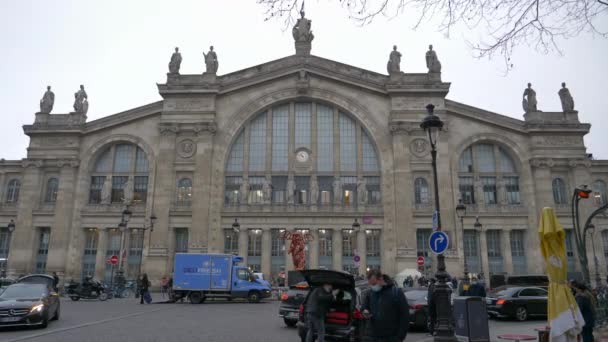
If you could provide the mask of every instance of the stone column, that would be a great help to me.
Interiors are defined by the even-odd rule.
[[[319,237],[318,230],[316,229],[312,229],[311,228],[310,233],[312,236],[312,241],[309,242],[309,253],[310,259],[309,257],[310,264],[309,268],[318,268],[319,266]]]
[[[129,270],[129,266],[130,266],[128,262],[129,258],[130,248],[131,235],[133,233],[131,232],[132,228],[129,227],[124,233],[124,251],[121,253],[124,253],[123,264],[123,268],[124,276],[127,277]]]
[[[501,248],[504,262],[504,266],[503,270],[509,274],[513,274],[513,269],[514,271],[513,265],[511,248],[510,237],[510,230],[504,228],[501,232]]]
[[[272,246],[271,239],[271,233],[270,229],[263,229],[262,236],[262,241],[261,270],[264,275],[269,277],[271,272],[271,250]]]
[[[487,248],[486,229],[485,229],[480,232],[480,236],[479,240],[481,255],[480,254],[482,269],[483,274],[484,272],[484,277],[486,278],[486,282],[489,282],[489,271],[488,252]]]
[[[362,275],[366,274],[367,262],[366,258],[367,256],[366,235],[365,230],[360,230],[357,234],[357,250],[358,254],[360,257],[359,274]]]
[[[238,238],[238,244],[239,254],[243,259],[244,266],[245,265],[247,265],[248,245],[248,230],[244,228],[241,228]]]
[[[333,266],[334,270],[343,270],[342,261],[342,230],[334,228],[332,231],[333,236],[332,237],[332,248],[333,258],[332,256]]]
[[[6,184],[7,186],[6,179],[6,174],[4,171],[0,171],[0,201],[3,202],[4,202],[5,198]]]
[[[47,262],[47,272],[57,271],[60,277],[64,276],[66,270],[67,258],[67,253],[70,242],[69,238],[72,227],[72,212],[73,206],[76,175],[76,169],[69,163],[60,163],[59,187],[55,207],[55,214],[49,244],[49,252]],[[83,243],[74,250],[79,251],[79,256],[82,256],[84,249]]]
[[[290,240],[286,240],[284,241],[285,245],[285,271],[294,270],[294,266],[291,254],[289,254],[289,249],[291,241]],[[289,232],[293,232],[295,230],[292,228],[285,229]]]
[[[394,206],[395,228],[395,234],[388,234],[387,230],[383,230],[382,238],[384,242],[394,241],[398,252],[404,255],[408,249],[413,251],[412,256],[415,256],[416,240],[416,229],[412,209],[414,205],[413,198],[414,190],[409,153],[403,153],[402,150],[410,145],[410,137],[402,130],[395,130],[392,136],[394,167],[394,171],[390,180],[384,179],[383,182],[394,182],[392,189],[394,196],[394,203],[390,206]],[[432,177],[429,181],[429,193],[433,194],[432,181]],[[388,206],[385,210],[385,218],[389,215]],[[385,246],[391,244],[385,243]],[[411,262],[415,262],[412,258]]]
[[[15,221],[16,228],[11,238],[11,245],[9,251],[7,271],[9,275],[27,274],[33,272],[35,267],[35,254],[38,242],[35,235],[38,231],[33,222],[32,211],[39,200],[41,185],[41,162],[28,161],[24,161],[24,168],[21,183],[17,213],[17,217]]]
[[[101,228],[97,230],[98,236],[98,240],[96,253],[95,270],[95,279],[102,280],[104,279],[105,273],[106,261],[105,257],[107,246],[107,240],[108,234],[107,229]]]
[[[192,222],[190,247],[194,253],[201,252],[207,252],[210,233],[208,227],[210,226],[209,207],[211,203],[210,196],[212,190],[211,185],[211,172],[213,145],[212,134],[210,131],[202,131],[198,133],[197,142],[197,147],[195,157],[195,167],[193,184]]]

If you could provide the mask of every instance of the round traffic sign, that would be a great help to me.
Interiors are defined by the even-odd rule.
[[[361,259],[359,255],[355,255],[353,258],[354,262],[358,263],[358,261],[359,263]]]
[[[116,265],[118,262],[119,261],[118,256],[114,255],[109,259],[110,264]]]
[[[417,259],[417,265],[421,266],[425,264],[425,258],[423,256],[419,256]]]

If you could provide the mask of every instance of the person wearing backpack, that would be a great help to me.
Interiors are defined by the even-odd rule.
[[[396,286],[394,281],[377,269],[369,270],[367,275],[368,283],[371,287],[369,299],[363,306],[363,316],[370,321],[370,340],[374,342],[401,342],[405,340],[409,324],[409,307],[403,291]]]

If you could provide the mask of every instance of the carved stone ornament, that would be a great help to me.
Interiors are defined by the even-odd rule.
[[[568,162],[569,166],[573,168],[580,167],[587,168],[591,167],[591,161],[587,159],[573,159]]]
[[[550,158],[544,159],[538,158],[534,158],[536,159],[532,159],[531,162],[532,166],[539,168],[540,167],[548,167],[550,168],[554,166],[555,164],[554,160]]]
[[[25,168],[32,167],[39,168],[43,166],[43,161],[41,160],[23,160],[22,163],[22,167]]]
[[[207,122],[209,123],[197,124],[194,128],[194,132],[198,134],[204,132],[208,132],[214,135],[217,131],[217,126],[215,122]]]
[[[193,140],[189,139],[184,139],[178,144],[177,151],[178,155],[183,158],[190,158],[195,154],[196,150],[196,144]]]
[[[160,124],[159,125],[159,129],[161,134],[176,134],[179,132],[179,128],[178,125],[169,123],[162,123]]]
[[[425,139],[417,138],[412,141],[410,145],[410,151],[415,155],[418,157],[422,157],[427,155],[429,151],[428,146],[429,142]]]

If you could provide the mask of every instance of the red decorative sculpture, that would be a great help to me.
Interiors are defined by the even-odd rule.
[[[293,263],[296,270],[302,270],[306,268],[305,247],[306,243],[313,240],[312,234],[299,232],[298,231],[294,232],[285,231],[282,235],[282,239],[287,240],[291,240],[290,246],[287,253],[291,254]]]

